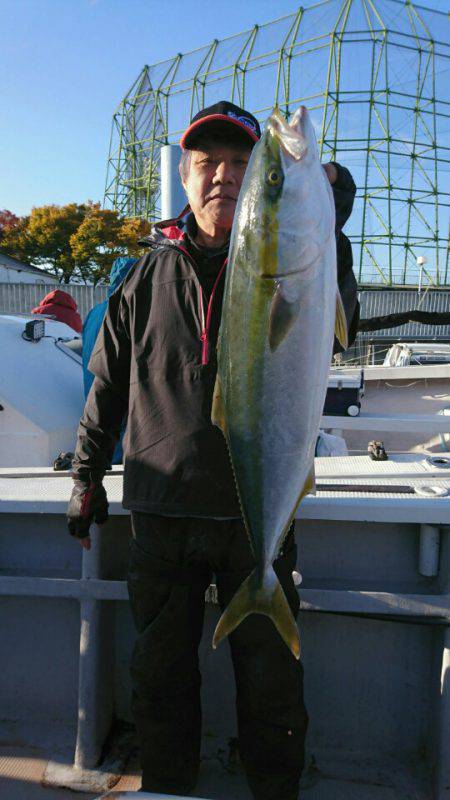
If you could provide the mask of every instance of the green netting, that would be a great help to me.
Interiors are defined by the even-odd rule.
[[[192,116],[202,107],[224,98],[246,107],[263,122],[276,104],[289,116],[301,102],[310,109],[324,161],[334,159],[350,167],[358,188],[355,210],[347,227],[352,243],[359,281],[389,284],[418,284],[417,256],[426,256],[425,279],[438,285],[450,283],[448,264],[448,225],[450,148],[448,138],[450,112],[448,18],[445,14],[395,0],[327,0],[280,19],[144,68],[114,114],[104,203],[127,214],[159,219],[159,151],[162,144],[176,142]]]

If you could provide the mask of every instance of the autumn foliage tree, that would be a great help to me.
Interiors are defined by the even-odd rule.
[[[0,247],[1,245],[1,241],[5,233],[12,228],[16,227],[19,224],[20,218],[7,209],[2,209],[4,210],[0,210]]]
[[[116,211],[100,209],[100,204],[89,202],[85,204],[70,204],[63,206],[50,205],[33,208],[29,216],[19,218],[12,224],[0,228],[0,246],[3,252],[56,275],[63,284],[74,280],[97,283],[107,277],[115,258],[122,255],[139,257],[141,250],[137,241],[149,231],[151,225],[145,220],[120,217]]]

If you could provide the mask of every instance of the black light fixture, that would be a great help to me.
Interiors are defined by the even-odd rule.
[[[22,336],[25,340],[32,342],[37,342],[44,337],[45,333],[45,320],[33,320],[27,322],[23,331]]]

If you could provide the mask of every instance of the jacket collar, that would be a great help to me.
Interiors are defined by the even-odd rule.
[[[188,220],[192,213],[189,205],[189,203],[177,217],[159,222],[153,225],[148,235],[139,240],[138,244],[145,247],[149,247],[160,246],[164,244],[174,243],[183,241],[187,232]]]

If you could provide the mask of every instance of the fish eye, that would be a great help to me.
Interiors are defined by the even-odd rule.
[[[268,171],[266,176],[267,182],[271,187],[277,187],[281,185],[282,181],[282,174],[275,167],[271,167]]]

